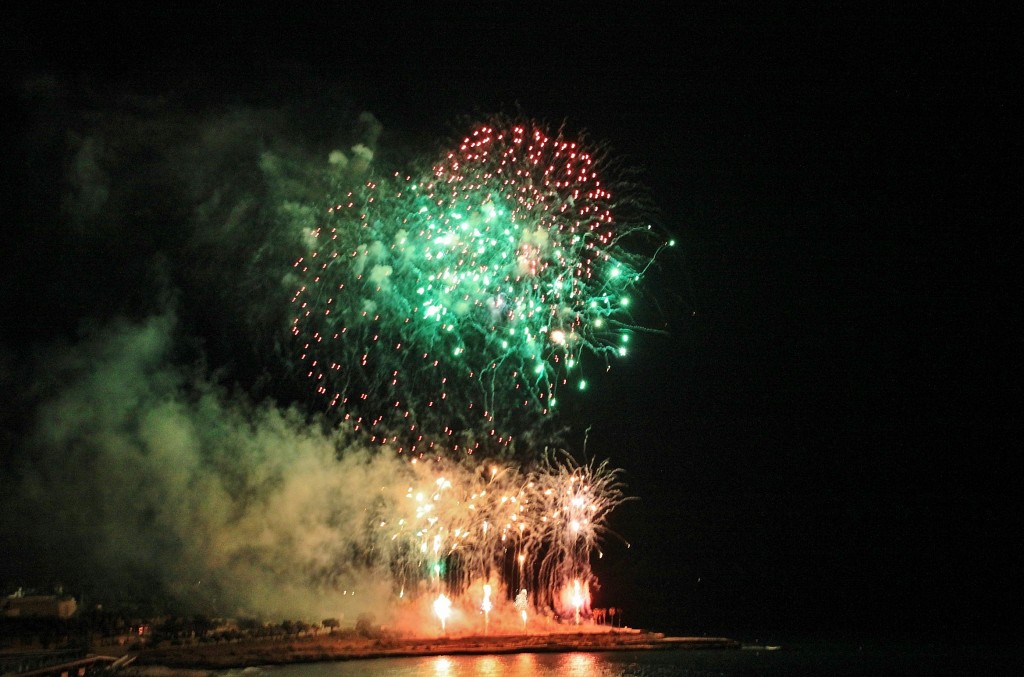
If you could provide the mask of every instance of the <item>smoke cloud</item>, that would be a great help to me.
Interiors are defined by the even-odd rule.
[[[4,496],[3,515],[16,516],[14,527],[51,559],[51,576],[74,574],[78,581],[136,598],[162,593],[189,608],[313,618],[351,614],[378,607],[387,590],[376,587],[372,572],[355,567],[351,553],[361,550],[371,496],[387,493],[400,470],[389,456],[374,456],[335,434],[323,433],[293,410],[267,405],[250,405],[195,375],[187,375],[168,364],[175,330],[173,317],[157,316],[141,324],[117,322],[94,331],[51,362],[48,376],[53,393],[41,401],[27,446],[30,458],[14,491]]]
[[[25,124],[20,153],[28,167],[14,213],[21,222],[11,248],[10,283],[2,294],[8,318],[0,359],[4,409],[0,504],[0,581],[5,585],[62,585],[96,600],[150,600],[184,610],[296,618],[348,617],[379,608],[386,586],[363,557],[370,504],[401,471],[389,455],[375,455],[288,402],[290,368],[284,354],[291,262],[302,247],[326,181],[336,188],[360,180],[371,165],[382,127],[370,113],[335,111],[331,120],[349,120],[301,144],[294,111],[247,106],[193,105],[164,97],[74,92],[50,75],[24,82],[21,93]]]

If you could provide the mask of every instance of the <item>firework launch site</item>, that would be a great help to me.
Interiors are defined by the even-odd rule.
[[[59,677],[63,674],[119,673],[139,677],[163,677],[174,674],[264,666],[384,658],[585,651],[717,650],[742,648],[738,641],[719,637],[678,637],[621,626],[622,609],[592,609],[585,618],[559,619],[549,614],[526,618],[508,605],[498,605],[494,612],[451,607],[447,615],[426,620],[426,604],[409,603],[388,617],[394,623],[380,626],[372,614],[362,614],[352,626],[329,618],[317,623],[290,621],[266,623],[250,619],[212,619],[200,616],[140,619],[92,608],[69,616],[4,616],[0,644],[0,674]]]
[[[549,632],[525,634],[474,635],[439,635],[431,637],[405,637],[384,633],[374,638],[341,634],[327,634],[290,640],[272,640],[149,649],[141,652],[126,670],[131,674],[156,675],[165,670],[218,670],[258,666],[360,659],[447,655],[464,655],[582,651],[599,651],[693,649],[740,649],[740,644],[732,639],[701,637],[668,637],[663,634],[625,628],[584,625],[577,627],[565,626]]]

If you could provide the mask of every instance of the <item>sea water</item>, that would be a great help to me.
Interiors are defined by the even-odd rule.
[[[884,675],[914,676],[935,675],[1023,675],[1021,661],[1009,647],[958,647],[923,644],[893,646],[815,643],[784,646],[778,648],[750,647],[738,650],[672,650],[439,656],[341,661],[246,669],[218,673],[219,677],[350,677],[361,676],[432,677],[536,677],[551,675],[575,677],[776,676],[833,675],[837,676]]]

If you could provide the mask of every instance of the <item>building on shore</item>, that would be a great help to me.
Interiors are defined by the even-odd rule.
[[[73,597],[52,595],[18,595],[0,599],[0,615],[10,618],[57,618],[64,619],[72,617],[77,609],[77,602]]]

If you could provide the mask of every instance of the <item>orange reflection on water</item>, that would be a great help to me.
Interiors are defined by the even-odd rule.
[[[566,671],[564,674],[574,677],[591,677],[595,674],[597,666],[593,655],[584,653],[574,653],[566,656],[566,661],[565,665]]]
[[[494,656],[479,656],[475,662],[474,669],[474,674],[484,677],[497,677],[505,673],[498,658]]]
[[[517,661],[516,666],[519,670],[519,674],[528,675],[536,674],[538,668],[536,655],[531,653],[521,653],[516,656]]]
[[[449,657],[443,656],[438,656],[433,662],[434,674],[440,677],[448,677],[454,674],[453,669],[453,662]]]

